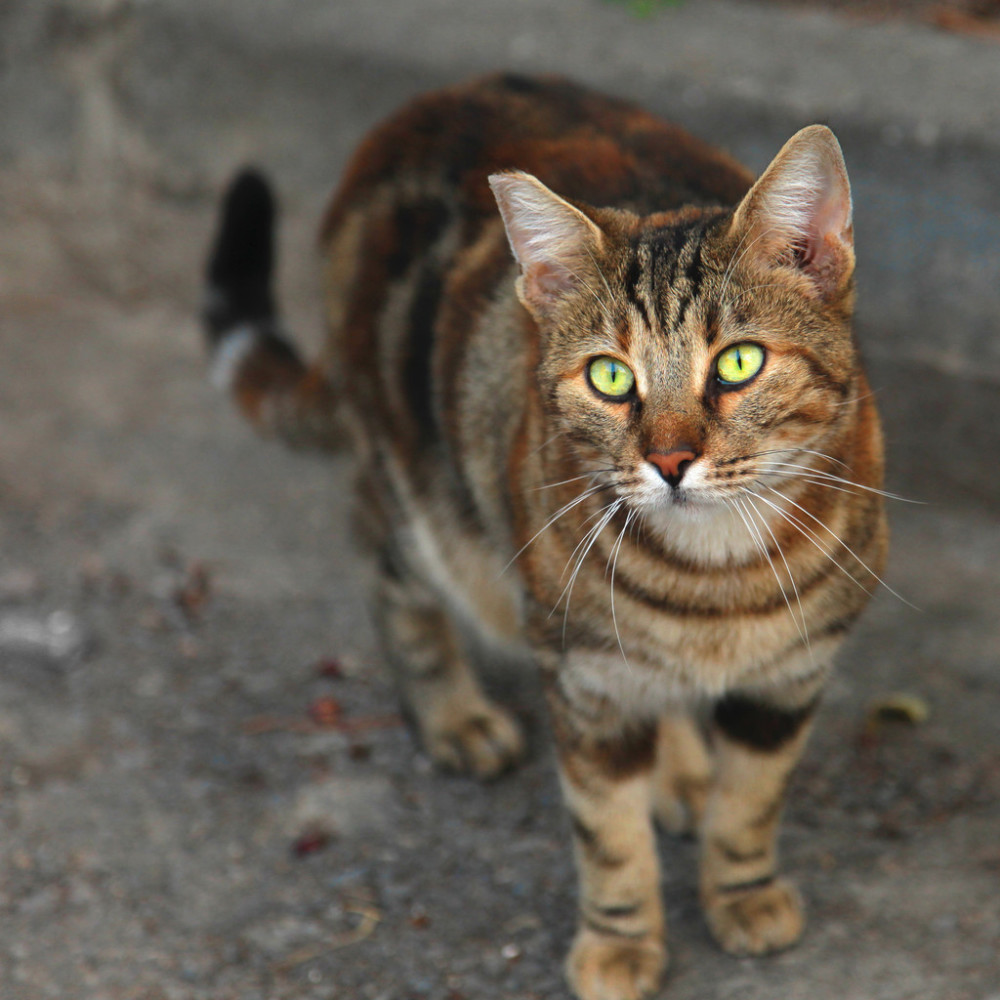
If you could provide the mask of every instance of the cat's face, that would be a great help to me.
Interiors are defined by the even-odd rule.
[[[843,415],[857,364],[845,315],[810,293],[796,273],[769,273],[741,262],[730,269],[737,247],[727,235],[728,214],[711,222],[648,230],[615,246],[600,297],[585,293],[566,301],[556,331],[546,338],[540,373],[558,423],[588,465],[609,471],[621,494],[643,509],[677,504],[696,514],[745,495],[741,491],[784,479],[803,454],[819,451]],[[680,245],[680,251],[664,251],[667,244]]]
[[[538,372],[553,421],[572,443],[587,470],[597,470],[632,507],[647,513],[668,508],[700,516],[741,503],[750,491],[785,482],[810,462],[845,417],[857,367],[849,322],[853,260],[850,237],[850,199],[836,141],[824,130],[810,129],[793,139],[736,211],[688,210],[642,219],[609,210],[582,212],[533,188],[517,205],[508,190],[497,193],[523,272],[519,293],[542,331],[542,357]],[[544,216],[531,232],[532,208]],[[542,245],[540,264],[531,256]]]

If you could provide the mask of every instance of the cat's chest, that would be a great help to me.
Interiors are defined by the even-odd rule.
[[[604,649],[583,646],[566,648],[562,656],[568,682],[640,714],[661,712],[672,702],[708,697],[714,698],[741,687],[771,683],[811,671],[820,659],[826,663],[834,650],[826,641],[810,650],[802,649],[795,626],[789,614],[748,619],[742,616],[719,617],[710,621],[687,620],[663,613],[632,617],[625,610],[613,625],[608,647]]]
[[[787,609],[750,613],[741,610],[725,611],[692,611],[687,607],[651,608],[647,602],[635,602],[616,596],[616,617],[621,623],[611,622],[619,633],[623,627],[627,634],[621,641],[627,659],[630,646],[635,659],[644,661],[650,670],[666,675],[680,683],[709,688],[749,675],[780,655],[796,639],[797,631]]]
[[[561,647],[568,664],[580,659],[590,664],[588,687],[605,683],[613,689],[689,695],[713,695],[750,680],[776,676],[788,670],[787,658],[797,659],[804,627],[802,616],[815,614],[809,596],[797,603],[779,587],[769,565],[703,565],[672,562],[652,549],[598,539],[576,573],[554,574],[548,571],[563,564],[554,546],[550,558],[541,560],[542,571],[527,578],[551,645]]]

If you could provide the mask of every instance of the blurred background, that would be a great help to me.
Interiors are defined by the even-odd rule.
[[[322,338],[314,228],[351,149],[376,121],[419,92],[493,69],[560,73],[646,105],[761,170],[794,130],[818,120],[838,133],[853,181],[859,272],[858,334],[888,431],[890,488],[923,504],[891,503],[894,548],[886,580],[919,610],[882,591],[847,646],[787,810],[784,863],[807,895],[812,923],[802,946],[775,959],[735,961],[714,949],[697,913],[693,845],[662,842],[673,960],[663,996],[799,1000],[999,1000],[1000,961],[1000,9],[991,0],[817,0],[805,3],[627,0],[285,0],[4,0],[0,8],[0,927],[0,996],[13,999],[565,998],[560,965],[574,922],[572,863],[536,683],[524,663],[491,670],[491,682],[530,726],[533,756],[524,769],[490,786],[434,775],[400,720],[392,685],[378,663],[364,598],[369,570],[349,544],[349,458],[318,459],[259,442],[208,385],[196,319],[218,192],[238,165],[253,161],[270,172],[282,198],[280,293],[289,327],[309,350]]]

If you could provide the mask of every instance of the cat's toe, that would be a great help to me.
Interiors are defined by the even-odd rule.
[[[667,951],[662,941],[654,937],[633,940],[607,936],[584,928],[579,931],[567,961],[567,975],[572,988],[580,1000],[640,1000],[657,991],[667,964]]]
[[[803,932],[805,923],[802,900],[796,888],[788,880],[778,879],[768,885],[739,892],[717,892],[710,896],[705,905],[705,913],[711,932],[721,947],[730,954],[741,956],[766,954],[786,948],[797,942]]]
[[[496,706],[486,705],[475,713],[451,721],[448,725],[439,727],[428,740],[428,751],[438,765],[446,769],[470,774],[481,779],[493,778],[518,763],[524,755],[525,743],[520,727],[510,715]]]

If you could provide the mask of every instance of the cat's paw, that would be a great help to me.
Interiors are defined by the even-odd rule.
[[[711,895],[705,903],[705,913],[711,932],[721,947],[729,953],[737,956],[760,955],[786,948],[798,941],[802,934],[805,922],[801,897],[794,885],[783,879],[778,879],[770,884],[740,892],[718,892]]]
[[[660,939],[652,937],[635,940],[599,934],[584,927],[578,933],[567,961],[567,976],[574,993],[582,1000],[639,1000],[654,993],[658,987],[667,964],[666,948]]]
[[[454,716],[441,720],[425,736],[426,749],[437,765],[445,769],[470,774],[481,779],[493,778],[519,762],[524,755],[525,743],[521,728],[508,713],[496,706],[484,702],[475,712]]]

